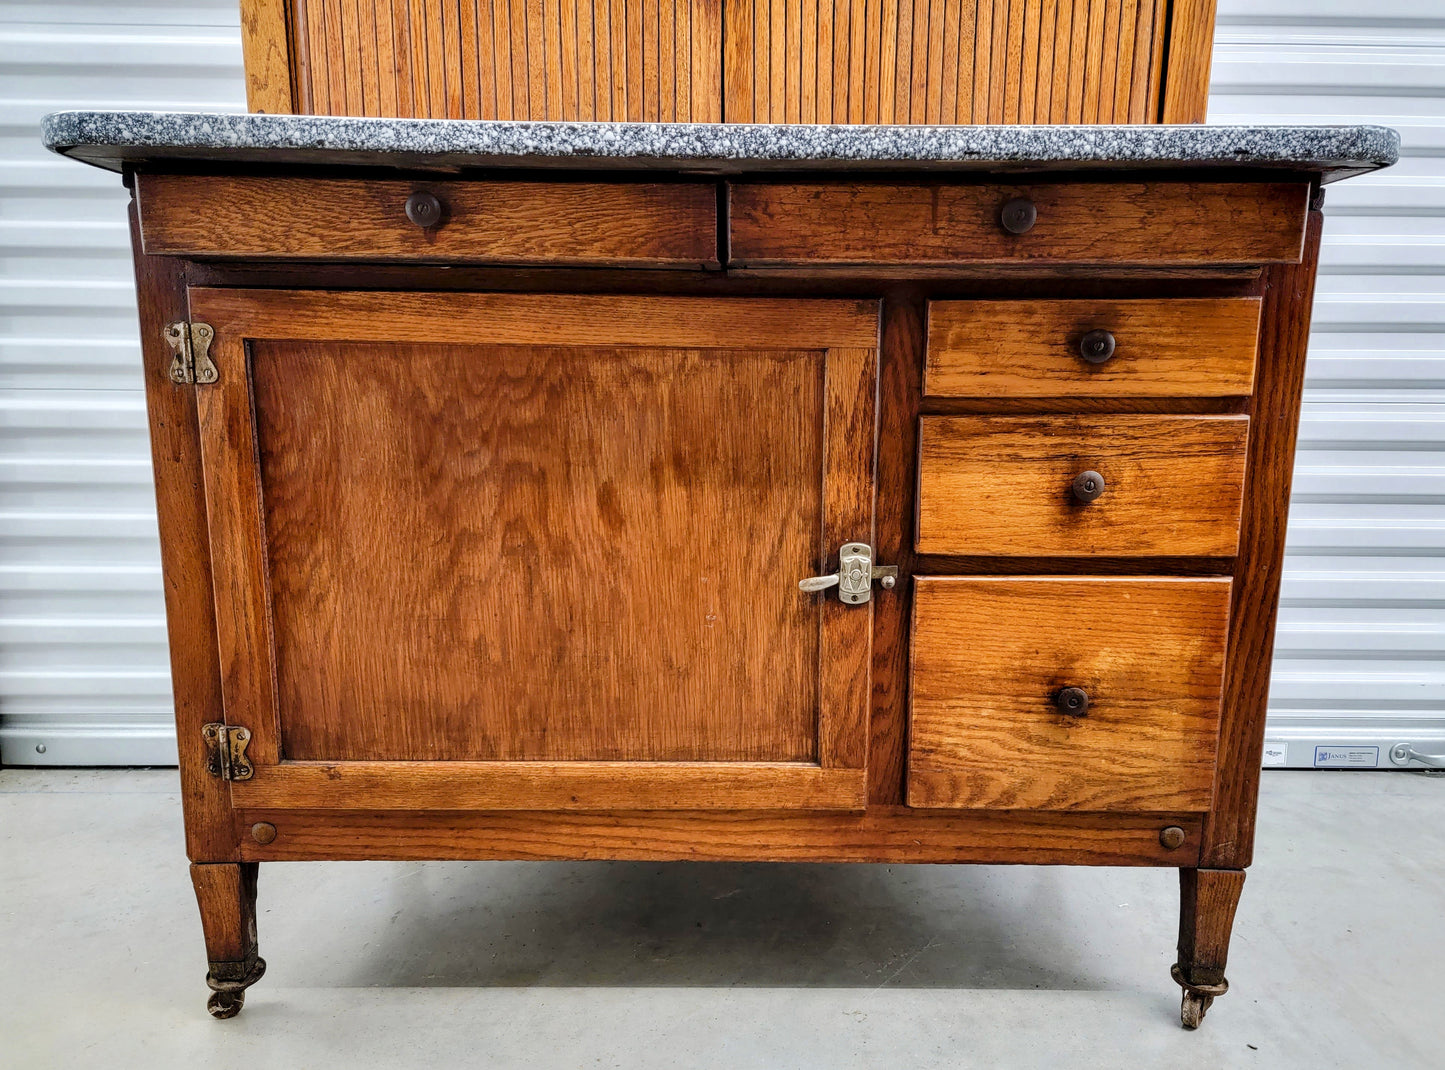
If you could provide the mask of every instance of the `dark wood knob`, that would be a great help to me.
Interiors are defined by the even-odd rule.
[[[1076,476],[1072,484],[1072,493],[1078,501],[1085,503],[1091,503],[1100,497],[1106,489],[1106,483],[1101,474],[1095,471],[1087,470]]]
[[[434,195],[423,191],[411,193],[405,204],[405,214],[412,223],[424,229],[432,228],[440,223],[443,212],[442,202]]]
[[[1000,223],[1007,232],[1016,235],[1020,235],[1030,231],[1036,222],[1037,212],[1034,203],[1027,198],[1016,198],[1005,203],[1000,212]]]
[[[1171,850],[1176,849],[1183,845],[1186,839],[1186,832],[1180,826],[1167,826],[1160,831],[1159,841],[1164,848]]]
[[[1087,331],[1080,339],[1079,352],[1082,359],[1091,364],[1101,364],[1112,358],[1116,349],[1116,341],[1111,332],[1101,329]]]
[[[1059,712],[1069,716],[1086,716],[1089,705],[1089,697],[1086,691],[1077,687],[1065,687],[1058,691],[1054,697],[1054,701]]]

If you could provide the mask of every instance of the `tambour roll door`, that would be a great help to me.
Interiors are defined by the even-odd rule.
[[[1393,768],[1390,749],[1405,743],[1419,753],[1445,755],[1445,6],[1429,0],[1219,0],[1209,122],[1383,123],[1401,130],[1402,162],[1383,172],[1327,187],[1322,262],[1315,307],[1271,693],[1266,765]]]
[[[46,151],[39,141],[39,119],[50,110],[83,107],[150,109],[244,110],[237,0],[0,2],[0,762],[9,765],[173,764],[176,758],[158,549],[124,190],[117,175],[81,166]]]

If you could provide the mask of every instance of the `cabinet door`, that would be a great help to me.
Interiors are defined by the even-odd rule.
[[[249,728],[254,777],[232,784],[236,805],[341,809],[487,809],[862,808],[864,797],[872,607],[799,591],[798,579],[835,566],[841,543],[873,541],[877,304],[872,302],[432,293],[352,293],[192,289],[192,319],[211,325],[218,381],[197,388],[227,723]]]

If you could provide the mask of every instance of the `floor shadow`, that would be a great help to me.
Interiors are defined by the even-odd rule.
[[[1108,938],[1085,897],[1060,869],[1009,867],[594,862],[588,863],[435,863],[398,865],[362,878],[353,866],[306,867],[314,880],[301,893],[349,905],[337,924],[302,935],[308,957],[324,957],[297,972],[315,982],[391,986],[862,986],[1088,989],[1100,987],[1091,941]],[[287,916],[309,907],[287,904]]]

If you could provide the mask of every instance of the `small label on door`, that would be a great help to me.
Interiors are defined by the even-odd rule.
[[[1374,768],[1378,766],[1379,747],[1334,747],[1316,746],[1314,754],[1314,767],[1319,768],[1346,768],[1353,767]]]
[[[1288,745],[1284,743],[1267,741],[1264,745],[1262,765],[1267,766],[1283,766],[1287,764],[1288,752]]]

